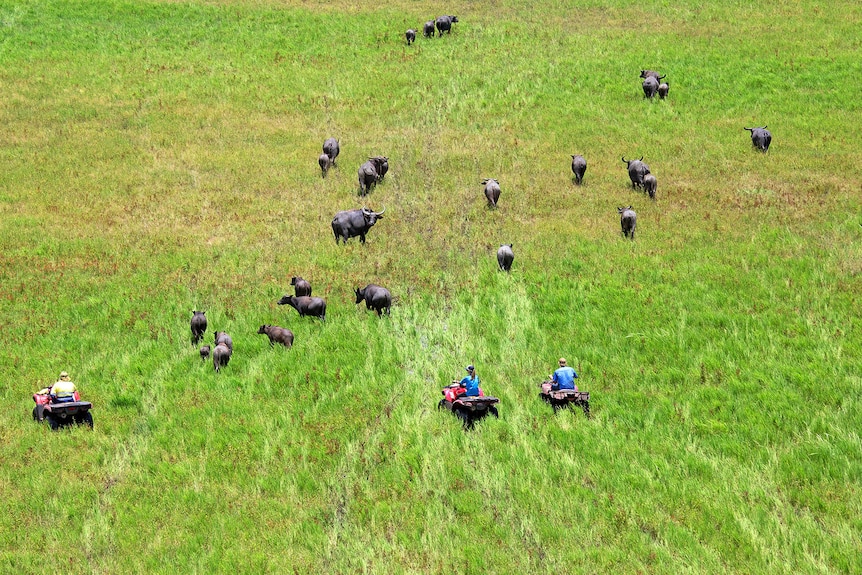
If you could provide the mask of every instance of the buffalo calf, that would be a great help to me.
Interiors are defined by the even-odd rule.
[[[294,334],[288,329],[270,325],[261,325],[257,333],[260,334],[265,334],[269,337],[270,346],[274,347],[275,343],[278,343],[289,349],[291,348],[294,340]]]
[[[650,199],[654,200],[657,189],[657,180],[653,174],[647,174],[643,179],[643,184],[644,190],[648,195]]]
[[[502,244],[497,251],[497,259],[499,267],[502,271],[510,272],[514,258],[514,254],[512,248],[512,244]]]
[[[658,85],[658,94],[660,98],[661,99],[665,99],[667,97],[669,90],[669,84],[665,82],[662,83]]]
[[[310,316],[314,317],[318,317],[321,321],[325,321],[326,309],[326,303],[323,298],[306,296],[302,296],[298,297],[285,295],[276,303],[279,305],[289,305],[299,312],[300,317]]]
[[[328,171],[332,165],[332,160],[328,155],[324,153],[319,156],[318,162],[321,170],[322,176],[324,179],[326,176]]]

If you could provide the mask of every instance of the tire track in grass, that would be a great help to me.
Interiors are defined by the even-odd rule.
[[[142,401],[141,414],[130,423],[130,433],[126,437],[124,443],[118,445],[112,460],[105,465],[107,478],[100,492],[98,505],[90,511],[82,521],[82,530],[85,547],[85,554],[92,565],[100,564],[98,571],[111,572],[110,564],[113,558],[111,550],[116,548],[112,527],[114,503],[114,486],[122,482],[133,467],[142,461],[150,446],[153,431],[147,421],[159,417],[168,375],[180,364],[188,361],[187,354],[177,351],[169,361],[161,363],[159,368],[148,377],[148,385],[145,391],[147,401]],[[137,355],[148,354],[149,349],[142,349]],[[133,357],[126,363],[133,364]]]
[[[446,492],[452,450],[461,450],[465,457],[454,465],[469,466],[470,459],[483,468],[498,468],[491,476],[478,481],[475,488],[501,499],[500,508],[506,508],[505,470],[483,450],[492,449],[499,432],[491,427],[474,430],[468,438],[457,421],[436,410],[440,390],[463,365],[465,356],[521,358],[535,347],[544,345],[545,337],[540,333],[532,303],[524,287],[510,277],[494,274],[487,287],[497,298],[492,311],[500,316],[489,331],[469,327],[483,325],[490,306],[474,297],[451,305],[444,302],[422,302],[411,308],[399,308],[391,319],[395,327],[392,348],[403,368],[403,378],[396,383],[397,391],[389,395],[382,411],[344,451],[344,456],[330,490],[332,524],[323,565],[326,571],[382,561],[380,545],[387,545],[368,532],[368,526],[351,522],[352,493],[373,500],[383,496],[396,509],[400,506],[423,517],[427,524],[440,526],[440,531],[423,534],[423,543],[431,542],[424,560],[433,563],[443,558],[431,558],[447,536],[447,526],[458,521],[458,513],[451,508],[451,499]],[[524,409],[514,408],[514,395],[520,395],[520,390],[508,391],[495,375],[487,379],[501,389],[487,390],[502,399],[511,414],[486,425],[521,426],[529,416]],[[391,445],[397,452],[380,466],[366,460],[366,451],[383,449]],[[508,517],[531,540],[535,539],[530,519],[513,516]],[[371,521],[398,525],[406,520],[397,513],[387,518],[371,512]],[[519,451],[530,452],[529,439],[521,438]],[[392,477],[392,471],[408,469],[410,477]],[[467,439],[477,439],[481,445],[472,450]],[[499,365],[503,373],[515,370],[517,366]],[[482,474],[471,468],[467,474]],[[393,480],[410,486],[393,485]],[[488,364],[486,373],[495,369]]]

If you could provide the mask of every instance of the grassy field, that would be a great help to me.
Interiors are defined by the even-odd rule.
[[[862,334],[862,139],[858,127],[862,5],[848,1],[631,1],[438,3],[397,0],[375,8],[349,2],[0,1],[0,326],[3,336],[0,430],[0,573],[653,573],[859,573],[862,569]],[[53,432],[30,421],[31,393],[52,382],[66,369],[94,408],[95,428]],[[500,398],[500,415],[465,433],[451,415],[436,410],[440,388],[475,363],[485,391]],[[592,420],[540,403],[537,385],[564,355],[592,395]],[[219,375],[189,342],[191,310],[206,310],[210,329],[231,333],[236,353]],[[387,210],[367,239],[336,246],[329,223],[336,211],[364,206]],[[297,274],[329,303],[325,324],[275,304]],[[353,288],[374,282],[389,287],[396,299],[390,317],[380,318],[354,303]],[[656,202],[631,189],[621,156],[644,157],[659,181]],[[365,201],[357,196],[356,168],[376,153],[389,156],[390,172]],[[638,74],[645,67],[668,74],[669,99],[644,100]],[[293,349],[272,349],[256,329],[264,323],[287,327],[297,335]],[[315,160],[329,135],[341,139],[339,165],[323,180]],[[422,22],[450,12],[460,19],[449,36],[421,38]],[[623,239],[616,208],[631,204],[639,215],[636,241]],[[768,154],[754,152],[745,128],[767,124],[774,137]],[[513,243],[516,259],[510,275],[498,271],[494,254],[501,243]],[[498,209],[487,209],[480,181],[493,176],[503,187]],[[576,188],[569,166],[575,152],[588,159],[585,184]],[[406,47],[403,32],[421,30],[415,45]]]

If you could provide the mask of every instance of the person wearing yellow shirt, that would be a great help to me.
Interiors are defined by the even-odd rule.
[[[56,382],[50,387],[49,392],[52,402],[62,402],[75,401],[75,398],[77,390],[75,385],[71,380],[67,372],[64,371],[60,373],[58,381]]]

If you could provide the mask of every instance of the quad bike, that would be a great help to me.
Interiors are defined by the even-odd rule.
[[[494,405],[499,403],[499,398],[486,396],[480,388],[478,396],[465,396],[466,390],[458,381],[453,381],[451,385],[444,387],[441,391],[444,397],[438,403],[438,409],[447,409],[462,420],[464,429],[471,429],[475,423],[490,413],[495,417],[499,417],[498,408]]]
[[[552,390],[552,381],[546,380],[539,384],[541,391],[539,395],[542,400],[550,404],[553,408],[555,413],[560,409],[576,406],[581,407],[586,417],[590,419],[590,412],[589,401],[590,393],[581,391],[574,389]]]
[[[36,404],[32,412],[34,420],[38,422],[46,422],[53,431],[72,424],[85,425],[91,428],[93,427],[93,418],[91,413],[92,403],[80,400],[80,394],[76,391],[67,399],[50,395],[47,388],[33,394],[33,399]]]

